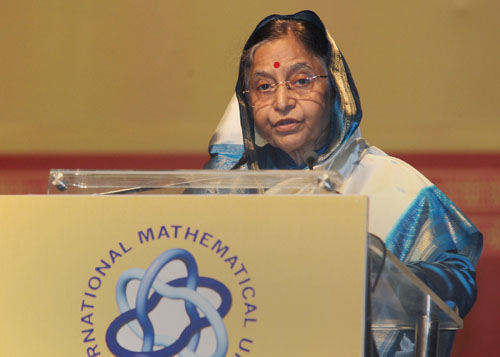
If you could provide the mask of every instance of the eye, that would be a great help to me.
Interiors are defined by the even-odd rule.
[[[271,90],[271,85],[268,83],[264,83],[257,86],[257,91],[262,92],[266,92]]]
[[[295,78],[295,79],[291,81],[292,85],[296,87],[308,87],[312,80],[312,78],[308,76],[300,76],[299,78]]]

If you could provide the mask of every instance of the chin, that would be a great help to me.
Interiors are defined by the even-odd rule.
[[[288,153],[293,152],[295,152],[304,148],[305,144],[306,143],[294,141],[285,141],[287,142],[280,141],[282,142],[277,142],[277,145],[274,145],[280,148],[282,150]]]

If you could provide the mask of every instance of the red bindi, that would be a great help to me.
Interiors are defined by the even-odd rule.
[[[274,68],[279,68],[280,67],[280,63],[276,61],[277,62],[274,62],[273,66],[274,64]]]

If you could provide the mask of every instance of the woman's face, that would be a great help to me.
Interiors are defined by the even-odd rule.
[[[271,85],[285,81],[291,81],[318,75],[327,75],[325,65],[316,57],[310,54],[306,49],[295,37],[289,35],[263,44],[255,51],[252,65],[248,77],[249,95],[256,127],[261,136],[265,138],[268,143],[285,151],[298,163],[302,162],[304,153],[320,148],[328,139],[329,120],[331,105],[329,90],[328,78],[317,78],[312,80],[306,94],[297,95],[294,91],[287,88],[286,83],[277,86],[273,94],[265,94],[266,98],[262,99],[262,93],[266,91]],[[298,80],[298,87],[305,81]]]

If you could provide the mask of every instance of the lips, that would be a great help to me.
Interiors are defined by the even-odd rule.
[[[287,119],[283,119],[274,124],[274,126],[280,126],[289,125],[298,122],[297,120],[289,118],[285,118]]]
[[[301,123],[301,122],[295,119],[291,118],[285,118],[278,121],[274,124],[273,123],[273,128],[277,131],[282,133],[291,132],[292,132],[297,129],[297,128]]]

